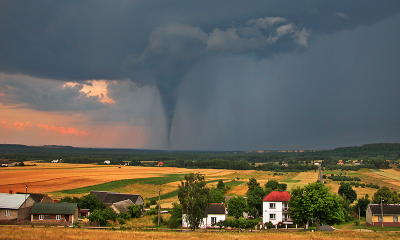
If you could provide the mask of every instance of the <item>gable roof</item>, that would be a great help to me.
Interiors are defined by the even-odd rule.
[[[140,197],[143,200],[141,196],[138,194],[122,194],[118,192],[114,192],[98,191],[92,191],[91,190],[90,195],[94,195],[98,197],[100,201],[107,205],[107,204],[111,204],[123,201],[128,199],[132,201],[135,204]]]
[[[118,193],[119,195],[119,192],[115,192],[99,191],[92,191],[91,190],[90,195],[94,195],[98,197],[101,202],[103,202],[105,198],[108,193]]]
[[[51,201],[51,199],[47,194],[33,193],[29,193],[32,198],[37,202],[42,202],[42,200],[46,197],[48,197]],[[24,194],[26,193],[20,192],[15,193],[18,194]]]
[[[21,194],[14,194],[0,193],[0,208],[7,209],[19,209],[25,201],[27,199],[30,197],[30,194],[23,195]]]
[[[31,209],[31,214],[75,214],[75,213],[77,209],[77,203],[41,203],[35,202]]]
[[[264,200],[262,201],[267,202],[288,202],[290,200],[291,196],[287,191],[273,191],[262,199]]]
[[[206,215],[211,214],[225,214],[225,204],[223,203],[211,203],[206,209],[205,211]]]
[[[111,204],[121,212],[129,212],[128,206],[134,205],[134,204],[130,199],[126,199],[128,200],[125,200]]]
[[[382,205],[383,211],[383,215],[398,214],[400,215],[400,204],[384,204]],[[369,204],[368,206],[373,214],[382,214],[381,209],[381,204]]]
[[[112,193],[108,193],[105,197],[103,201],[104,204],[111,204],[125,200],[129,199],[130,200],[135,204],[140,196],[141,195],[135,194],[128,194]]]

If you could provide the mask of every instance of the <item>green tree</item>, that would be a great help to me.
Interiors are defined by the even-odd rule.
[[[355,190],[353,190],[351,185],[349,184],[351,183],[346,183],[342,181],[339,188],[338,193],[340,196],[344,196],[350,203],[353,203],[356,199],[357,201],[357,194]]]
[[[225,202],[224,190],[222,190],[218,188],[212,188],[210,189],[211,199],[211,203],[221,203]]]
[[[107,208],[105,209],[96,209],[90,214],[88,218],[90,222],[99,222],[101,226],[106,225],[108,220],[115,222],[118,216],[111,208]]]
[[[312,183],[307,185],[303,188],[297,188],[292,191],[292,196],[289,202],[289,215],[295,222],[300,223],[305,223],[312,218],[316,220],[317,226],[317,230],[319,230],[319,225],[321,222],[330,225],[344,221],[344,215],[342,207],[339,200],[338,196],[330,193],[328,188],[324,184],[320,182]]]
[[[169,227],[172,228],[178,228],[182,223],[182,207],[181,205],[177,203],[173,203],[173,207],[171,211],[170,212],[171,215],[168,221]]]
[[[283,183],[281,183],[280,185],[279,183],[277,190],[280,191],[286,191],[287,187],[287,184]]]
[[[130,216],[133,218],[139,218],[141,215],[141,211],[138,205],[135,204],[127,207],[129,211]]]
[[[250,178],[248,183],[246,183],[248,187],[248,191],[252,190],[256,187],[260,186],[260,185],[255,178]]]
[[[221,180],[219,180],[217,185],[217,189],[219,189],[225,192],[226,190],[226,188],[224,182]]]
[[[358,214],[359,212],[358,208],[360,208],[360,216],[366,217],[366,212],[367,208],[370,203],[370,199],[369,201],[368,196],[366,196],[362,198],[359,198],[357,202],[354,206],[353,209],[354,212]]]
[[[78,208],[81,209],[90,209],[91,213],[92,212],[96,209],[104,209],[105,207],[105,205],[99,200],[97,196],[93,195],[86,195],[82,197],[81,197],[78,204]]]
[[[228,215],[228,216],[232,216],[236,218],[237,219],[241,217],[242,217],[244,212],[247,212],[248,208],[246,200],[242,197],[234,197],[230,199],[229,199],[227,207]]]
[[[380,187],[374,195],[372,201],[375,204],[380,204],[381,202],[381,198],[383,199],[385,204],[395,204],[400,203],[400,199],[398,195],[394,192],[391,191],[388,187],[384,186],[382,187]]]
[[[206,183],[204,179],[204,175],[196,174],[191,173],[190,175],[185,175],[184,180],[186,181],[181,181],[178,191],[178,198],[182,207],[183,212],[186,216],[186,220],[192,230],[195,230],[200,224],[205,215],[205,211],[211,200],[210,190],[206,187]]]
[[[265,188],[267,189],[269,188],[273,190],[277,190],[278,188],[279,182],[275,180],[270,180],[265,184]]]
[[[265,192],[263,188],[261,186],[257,186],[252,189],[249,189],[246,194],[247,198],[247,202],[249,211],[249,214],[254,217],[258,217],[256,216],[262,214],[263,200],[264,195],[265,197]]]

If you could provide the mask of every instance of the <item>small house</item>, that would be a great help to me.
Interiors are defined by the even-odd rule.
[[[35,201],[29,194],[14,194],[0,193],[0,223],[9,224],[15,224],[19,221],[24,220],[29,220],[29,212],[31,208]]]
[[[287,224],[293,224],[292,220],[289,216],[289,211],[288,203],[291,197],[291,195],[286,191],[273,191],[263,198],[263,224],[270,222],[274,225],[277,225],[278,223]]]
[[[71,225],[78,222],[78,210],[77,203],[37,203],[37,202],[33,204],[30,212],[31,214],[31,223],[35,224],[48,225],[61,225],[66,226]]]
[[[111,162],[109,160],[105,160],[104,163],[105,165],[109,165]]]
[[[367,208],[366,217],[366,219],[367,225],[372,226],[381,226],[396,227],[400,227],[399,219],[400,213],[400,204],[369,204]]]
[[[218,226],[212,226],[215,224],[226,219],[226,211],[225,204],[223,203],[212,203],[206,208],[205,212],[205,216],[201,222],[199,226],[199,228],[203,229],[216,227]],[[182,217],[182,227],[189,227],[190,225],[186,222],[186,217],[185,213]]]
[[[112,209],[118,214],[122,212],[127,213],[125,212],[129,212],[129,211],[128,207],[134,205],[134,203],[129,199],[114,203],[109,207]]]

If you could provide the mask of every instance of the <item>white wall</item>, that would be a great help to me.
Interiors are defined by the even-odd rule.
[[[282,202],[263,202],[263,224],[267,223],[270,221],[275,225],[282,221],[283,216],[282,215],[282,209],[283,205]],[[275,209],[270,209],[270,203],[275,203]],[[270,214],[275,214],[276,216],[276,218],[274,219],[270,219]]]
[[[208,217],[204,218],[203,217],[203,222],[198,227],[203,229],[207,227],[207,228],[211,228],[212,227],[211,220],[212,217],[216,217],[216,222],[223,221],[226,219],[225,216],[225,214],[209,214]],[[187,229],[188,225],[186,221],[186,216],[184,213],[182,216],[182,227]]]

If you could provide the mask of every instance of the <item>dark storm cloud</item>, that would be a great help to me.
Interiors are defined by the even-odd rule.
[[[0,74],[0,100],[2,104],[18,108],[26,108],[44,111],[83,111],[96,110],[106,108],[107,104],[99,102],[99,97],[95,96],[88,96],[84,93],[80,91],[83,86],[64,86],[64,82],[40,79],[31,77],[18,75],[10,75]]]
[[[277,0],[273,1],[44,1],[39,3],[31,1],[0,1],[0,71],[6,73],[16,73],[51,79],[75,81],[97,79],[119,80],[128,78],[140,84],[155,85],[158,89],[166,117],[167,130],[171,128],[178,102],[180,90],[186,75],[198,65],[216,58],[245,55],[260,60],[290,52],[304,52],[312,40],[327,34],[334,34],[341,31],[354,29],[361,25],[371,25],[398,14],[400,10],[400,2],[396,0],[380,1],[371,0],[347,1],[326,1],[314,0],[308,1]],[[211,81],[203,81],[210,84],[207,90],[211,91]],[[231,114],[238,114],[233,108]]]

